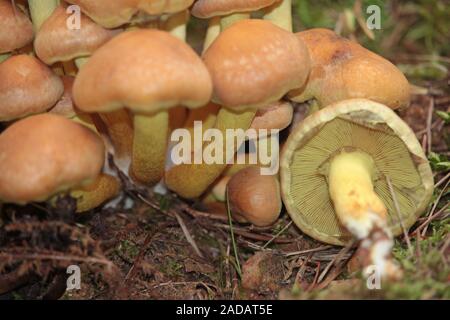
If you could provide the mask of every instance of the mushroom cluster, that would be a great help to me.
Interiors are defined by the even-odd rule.
[[[329,30],[315,29],[292,33],[291,0],[114,0],[36,0],[20,1],[0,0],[0,119],[6,128],[0,135],[0,201],[22,205],[37,201],[53,202],[60,196],[70,196],[76,200],[77,213],[89,211],[119,196],[124,178],[142,188],[162,184],[183,199],[200,199],[207,208],[223,208],[228,201],[235,221],[265,227],[274,224],[282,212],[283,202],[290,217],[303,232],[320,241],[343,246],[355,237],[366,254],[366,266],[377,265],[384,276],[394,278],[400,274],[390,256],[394,236],[412,225],[428,205],[433,191],[433,177],[426,158],[412,131],[392,110],[409,107],[409,83],[399,69],[384,58]],[[200,121],[202,134],[213,130],[224,137],[218,162],[172,163],[170,135],[176,130],[183,129],[193,133]],[[238,141],[225,134],[228,130],[285,130],[291,133],[284,143],[279,161],[280,173],[263,174],[266,166],[248,147],[258,139],[274,154],[278,154],[278,140],[268,133]],[[202,53],[198,54],[187,42],[187,24],[191,15],[209,22]],[[295,103],[313,101],[319,108],[293,127],[293,112]],[[213,142],[210,138],[198,145],[192,140],[191,152],[210,148]],[[242,147],[246,150],[244,163],[233,163]],[[111,171],[110,154],[115,165]]]

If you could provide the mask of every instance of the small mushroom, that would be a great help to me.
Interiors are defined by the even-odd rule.
[[[7,58],[9,53],[23,47],[32,42],[34,36],[32,23],[25,13],[18,7],[14,8],[10,0],[0,0],[0,30],[1,28],[0,37],[0,62]]]
[[[173,14],[187,9],[193,2],[193,0],[179,0],[175,1],[169,0],[160,0],[158,1],[152,0],[79,0],[67,0],[66,2],[80,6],[81,11],[99,24],[106,28],[116,28],[132,21],[134,16],[141,11],[149,15],[153,16],[165,14]]]
[[[258,111],[251,125],[250,129],[259,130],[282,130],[286,128],[291,124],[293,117],[293,109],[292,105],[288,102],[283,101],[279,101],[259,110]]]
[[[366,99],[351,99],[334,104],[320,110],[308,117],[294,129],[283,148],[281,158],[281,176],[282,196],[288,212],[296,224],[303,232],[320,241],[337,245],[344,245],[353,237],[363,241],[361,245],[365,247],[371,264],[378,265],[386,276],[394,266],[389,260],[390,250],[393,244],[392,235],[399,235],[402,231],[402,226],[408,229],[426,209],[433,193],[433,176],[427,159],[412,130],[388,107]]]
[[[125,106],[134,114],[134,134],[132,162],[130,170],[131,174],[137,181],[150,185],[158,183],[163,176],[168,138],[168,129],[169,123],[168,110],[173,107],[184,105],[190,108],[196,108],[207,104],[211,96],[212,89],[211,78],[203,62],[187,44],[166,32],[157,30],[137,30],[124,33],[114,38],[95,52],[76,77],[73,92],[76,105],[84,112],[110,112]]]
[[[60,78],[56,75],[44,64],[34,57],[27,55],[15,55],[0,64],[0,121],[8,121],[34,114],[45,112],[55,105],[62,95],[64,91],[64,87]]]
[[[109,30],[102,27],[83,14],[81,14],[80,25],[80,29],[71,29],[67,27],[67,20],[69,16],[66,12],[66,5],[62,4],[55,9],[50,17],[46,19],[37,33],[34,45],[36,55],[46,64],[51,65],[57,62],[62,62],[83,57],[87,57],[118,33],[117,31]]]
[[[194,4],[191,10],[192,15],[198,18],[209,19],[216,17],[221,17],[221,27],[222,31],[230,26],[237,21],[250,18],[250,13],[271,5],[280,0],[203,0],[197,0]]]
[[[263,227],[271,225],[277,220],[281,212],[282,206],[279,181],[275,175],[261,175],[261,169],[258,167],[248,167],[235,174],[227,183],[227,190],[230,207],[233,213],[238,216],[243,218],[256,226]]]
[[[69,193],[71,189],[84,188],[84,194],[77,193],[78,197],[84,198],[80,209],[91,209],[112,196],[118,189],[116,180],[109,180],[108,189],[102,181],[101,187],[97,187],[104,160],[104,147],[100,138],[92,131],[72,121],[60,116],[48,114],[41,114],[18,121],[7,128],[0,136],[0,172],[0,200],[5,202],[23,205],[29,202],[49,200],[52,196]],[[100,176],[101,182],[105,176]]]
[[[97,130],[93,121],[91,117],[87,114],[83,113],[78,110],[74,104],[72,94],[72,90],[74,81],[74,77],[70,76],[62,76],[61,79],[63,83],[64,87],[64,92],[62,96],[56,104],[56,105],[49,110],[48,113],[62,116],[84,125],[92,130],[96,133]]]
[[[369,99],[383,104],[395,109],[408,106],[410,101],[410,86],[402,72],[394,65],[380,56],[368,50],[356,43],[341,37],[330,30],[324,29],[312,29],[295,34],[299,40],[305,43],[308,48],[312,61],[312,69],[307,85],[302,88],[294,90],[290,93],[291,100],[298,102],[304,102],[311,99],[316,99],[321,107],[346,99],[357,98]]]
[[[224,133],[228,129],[239,129],[246,130],[250,127],[258,109],[263,108],[277,101],[293,88],[297,88],[303,86],[309,74],[309,57],[306,47],[299,42],[294,35],[266,21],[254,19],[239,21],[221,33],[204,54],[203,58],[209,70],[213,80],[214,88],[213,102],[223,106],[218,114],[215,127]],[[210,164],[183,164],[173,167],[165,173],[165,181],[168,187],[183,197],[188,198],[199,197],[221,174],[226,167],[229,159],[223,159],[222,163]],[[224,141],[224,147],[232,148],[236,141]],[[235,150],[240,149],[237,145]]]

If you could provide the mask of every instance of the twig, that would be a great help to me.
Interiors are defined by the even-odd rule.
[[[427,123],[427,153],[428,155],[431,154],[432,150],[432,135],[431,128],[433,115],[434,109],[434,98],[432,97],[431,96],[430,100],[428,112]]]
[[[202,254],[197,245],[195,241],[191,235],[183,220],[180,215],[176,212],[173,212],[173,213],[179,224],[188,242],[193,248],[196,253],[200,258],[204,258],[203,254]]]
[[[395,192],[390,179],[387,175],[386,179],[392,199],[393,200],[396,213],[406,241],[410,255],[411,256],[413,256],[414,250],[411,244],[411,242],[407,231],[405,227],[401,216],[401,212]]]
[[[16,260],[43,260],[58,261],[75,262],[75,261],[79,262],[97,264],[101,264],[107,266],[109,270],[115,269],[116,267],[114,263],[105,258],[83,257],[71,255],[66,255],[44,254],[28,254],[6,253],[0,253],[0,257],[6,259],[11,258],[11,254]]]
[[[437,182],[434,187],[437,188],[441,185],[448,179],[450,178],[450,172],[448,173],[447,174],[447,175]]]
[[[428,218],[423,228],[422,235],[423,236],[425,236],[426,233],[428,228],[429,223],[432,221],[432,217],[434,212],[435,211],[437,206],[439,203],[442,196],[446,190],[450,182],[450,179],[449,179],[439,194],[433,205],[433,206],[428,215]]]
[[[332,248],[332,246],[330,245],[325,245],[327,246],[323,246],[316,248],[300,251],[298,251],[286,253],[284,255],[287,257],[298,255],[303,255],[308,253],[322,251]]]
[[[238,254],[237,247],[234,234],[233,225],[230,207],[228,194],[228,190],[227,189],[226,196],[226,200],[228,219],[228,223],[229,221],[231,239],[235,256],[236,262],[236,268],[238,273],[240,277],[242,277],[242,273]]]
[[[355,242],[356,241],[352,240],[342,249],[326,267],[323,271],[321,275],[319,276],[318,283],[322,282],[323,279],[329,271],[329,270],[340,262],[353,246]]]
[[[286,226],[267,242],[265,243],[267,244],[263,245],[262,249],[264,249],[276,239],[285,231],[292,225],[293,221],[290,221]]]

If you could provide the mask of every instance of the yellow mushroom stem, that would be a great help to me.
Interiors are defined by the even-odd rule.
[[[222,159],[221,163],[207,164],[183,164],[175,166],[166,172],[165,181],[168,188],[185,198],[195,198],[201,196],[207,189],[221,174],[227,167],[227,163],[229,159]],[[235,152],[239,149],[241,145],[236,145],[235,139],[228,139],[226,133],[226,129],[240,129],[247,130],[250,126],[257,112],[252,110],[251,111],[237,112],[222,108],[217,116],[215,128],[221,132],[224,138],[223,151],[223,155],[227,154],[226,150],[234,147]],[[204,150],[209,144],[215,142],[210,142],[203,146]]]
[[[241,20],[249,19],[250,17],[250,13],[234,13],[227,16],[222,17],[221,22],[220,20],[221,30],[222,32],[235,23]]]
[[[155,185],[161,180],[164,174],[166,152],[168,143],[169,121],[169,112],[166,110],[151,114],[134,114],[134,132],[132,158],[130,173],[133,178],[142,183],[148,185]]]
[[[61,0],[28,0],[29,7],[32,20],[35,31],[39,30],[41,26],[59,5]]]
[[[212,17],[209,21],[208,27],[203,47],[203,54],[219,35],[221,31],[221,18],[219,17]]]
[[[381,276],[392,279],[399,278],[401,273],[391,259],[391,251],[393,244],[393,237],[387,226],[387,209],[383,202],[375,192],[373,182],[376,175],[375,161],[366,153],[359,151],[343,151],[331,160],[328,174],[330,195],[339,220],[357,239],[362,240],[361,247],[366,252],[365,273],[373,267],[377,267]]]
[[[276,25],[290,32],[294,31],[293,30],[292,15],[292,0],[282,0],[265,9],[264,19],[270,21]]]
[[[165,23],[165,30],[169,32],[174,36],[178,38],[183,41],[186,41],[186,37],[187,25],[189,21],[190,16],[188,11],[186,10],[174,14],[169,17]]]
[[[121,185],[118,179],[112,176],[105,174],[100,174],[98,178],[93,182],[85,186],[71,190],[70,195],[77,201],[77,205],[76,212],[80,213],[85,212],[91,210],[116,197],[120,193]]]

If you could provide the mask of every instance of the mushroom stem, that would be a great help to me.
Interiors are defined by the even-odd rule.
[[[165,24],[165,29],[173,35],[183,41],[186,41],[186,35],[187,25],[190,16],[188,11],[186,10],[177,13],[169,17]]]
[[[28,0],[29,7],[32,20],[35,31],[39,30],[41,26],[45,21],[53,12],[60,4],[60,0]]]
[[[133,130],[132,121],[126,109],[120,109],[115,111],[106,113],[98,113],[105,126],[114,149],[114,162],[122,171],[127,173],[131,158],[133,141]]]
[[[134,133],[132,159],[130,174],[137,180],[147,185],[155,185],[160,181],[164,174],[165,162],[165,157],[167,148],[169,125],[169,113],[165,110],[150,115],[146,114],[134,114]]]
[[[88,211],[101,205],[107,201],[112,199],[118,195],[120,191],[120,183],[118,179],[112,176],[105,174],[100,174],[97,179],[93,182],[83,187],[71,190],[70,195],[77,200],[77,205],[76,212],[80,213]]]
[[[182,197],[187,198],[196,198],[203,194],[206,190],[220,175],[226,169],[228,160],[224,158],[220,163],[206,164],[183,164],[175,166],[166,172],[165,181],[168,187]],[[228,150],[234,146],[234,150],[238,150],[241,145],[236,145],[236,141],[227,139],[226,129],[240,129],[247,130],[250,126],[257,111],[252,110],[239,113],[223,108],[218,113],[215,126],[223,135],[225,142],[223,145],[223,155],[226,155]],[[212,143],[208,143],[202,147],[205,148]]]
[[[209,21],[208,27],[203,47],[203,51],[204,53],[219,35],[221,31],[221,18],[219,17],[212,17]]]
[[[11,55],[12,54],[6,53],[2,54],[0,54],[0,63],[8,59]]]
[[[227,16],[222,17],[221,22],[220,20],[221,30],[222,32],[235,23],[241,20],[249,19],[250,17],[250,13],[234,13]]]
[[[396,266],[390,259],[391,251],[393,244],[393,238],[391,233],[387,226],[387,209],[383,202],[374,191],[373,181],[376,174],[374,160],[366,153],[359,151],[348,152],[345,151],[335,156],[331,161],[328,174],[330,195],[333,202],[336,213],[341,223],[359,240],[363,240],[361,245],[366,251],[367,257],[365,265],[366,269],[372,266],[376,266],[383,277],[394,278],[399,273]]]
[[[291,32],[293,31],[292,14],[292,0],[283,0],[280,2],[278,2],[271,6],[265,9],[264,19],[272,22],[282,28],[286,30]]]

